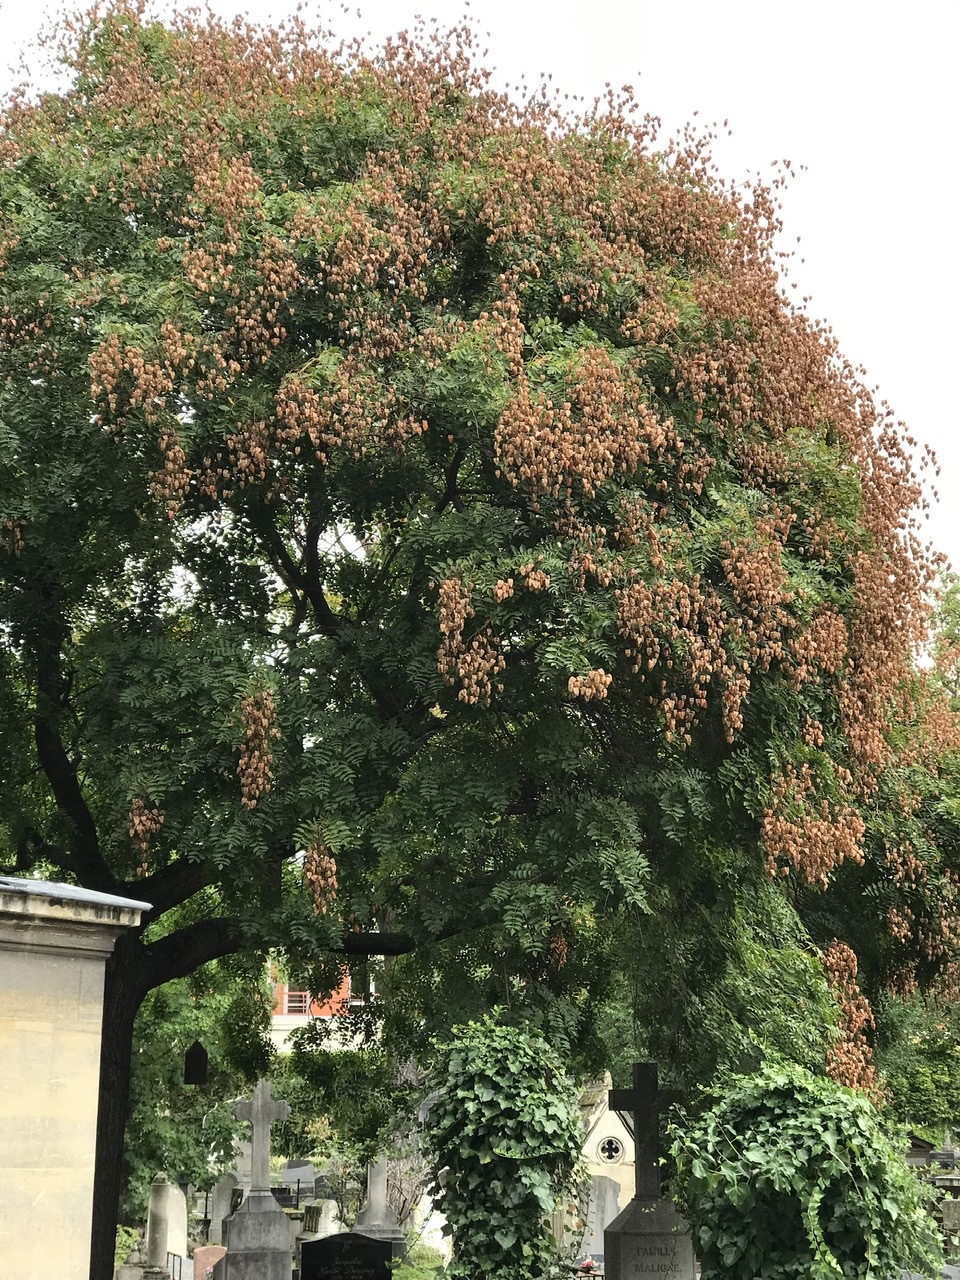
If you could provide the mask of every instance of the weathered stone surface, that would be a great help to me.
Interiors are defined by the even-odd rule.
[[[215,1264],[223,1258],[226,1252],[225,1246],[219,1245],[208,1245],[196,1248],[193,1258],[193,1272],[194,1280],[207,1280],[212,1274]]]
[[[87,1280],[89,1271],[104,966],[119,934],[137,924],[148,904],[48,882],[0,876],[0,1164],[0,1254],[5,1274],[20,1280],[50,1280],[52,1240],[55,1236],[56,1280]]]
[[[356,1232],[364,1236],[390,1241],[403,1241],[404,1234],[396,1215],[388,1202],[387,1185],[389,1162],[385,1159],[381,1159],[368,1166],[367,1177],[367,1196],[362,1210],[358,1216],[355,1224]]]
[[[183,1257],[187,1256],[187,1209],[185,1196],[181,1188],[161,1174],[151,1184],[146,1233],[146,1266],[167,1269],[167,1253]]]
[[[214,1280],[291,1280],[293,1244],[291,1228],[287,1215],[278,1207],[270,1191],[249,1191],[241,1205],[226,1222],[226,1255],[214,1268]]]
[[[238,1176],[233,1173],[226,1173],[217,1181],[212,1190],[210,1200],[210,1223],[207,1242],[212,1245],[222,1245],[224,1237],[224,1221],[233,1210],[233,1191],[241,1184]]]
[[[658,1280],[693,1280],[696,1274],[692,1241],[689,1228],[667,1201],[634,1198],[604,1232],[604,1263],[607,1280],[640,1280],[647,1277]]]

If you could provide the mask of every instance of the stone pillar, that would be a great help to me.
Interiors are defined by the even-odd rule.
[[[389,1240],[398,1246],[405,1241],[405,1233],[388,1201],[388,1175],[389,1163],[387,1159],[382,1158],[367,1167],[367,1198],[353,1229],[356,1233],[383,1240]]]
[[[146,1264],[148,1268],[158,1268],[167,1275],[167,1254],[187,1257],[187,1208],[185,1196],[180,1187],[169,1180],[164,1174],[159,1174],[151,1185],[145,1240]]]
[[[48,1280],[51,1266],[50,1243],[55,1237],[57,1280],[88,1280],[99,1081],[104,966],[121,931],[136,926],[149,904],[50,882],[0,877],[0,1205],[0,1252],[5,1272],[19,1280]]]

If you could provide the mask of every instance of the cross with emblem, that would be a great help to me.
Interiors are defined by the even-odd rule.
[[[240,1101],[233,1106],[234,1115],[238,1120],[250,1122],[252,1127],[251,1152],[251,1192],[270,1191],[270,1127],[272,1122],[288,1119],[290,1112],[289,1103],[272,1099],[270,1081],[261,1078],[255,1087],[251,1099]]]
[[[653,1063],[635,1063],[633,1067],[633,1084],[631,1089],[610,1089],[608,1099],[610,1109],[622,1113],[628,1128],[632,1130],[635,1143],[635,1199],[654,1200],[660,1197],[659,1140],[659,1099],[657,1066]]]

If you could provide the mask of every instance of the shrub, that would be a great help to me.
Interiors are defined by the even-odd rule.
[[[871,1102],[865,1096],[792,1065],[779,1063],[748,1077],[733,1077],[719,1101],[685,1132],[674,1126],[672,1151],[677,1163],[678,1183],[702,1262],[702,1280],[887,1280],[905,1268],[936,1276],[942,1255],[934,1224],[925,1207],[921,1188]]]
[[[452,1280],[475,1280],[480,1276],[508,1275],[513,1280],[543,1280],[557,1272],[558,1248],[547,1221],[561,1196],[572,1193],[583,1142],[577,1096],[555,1051],[537,1034],[499,1025],[491,1015],[454,1030],[454,1040],[446,1046],[447,1067],[430,1114],[426,1139],[427,1157],[434,1171],[430,1189],[454,1236],[454,1257],[446,1275]]]

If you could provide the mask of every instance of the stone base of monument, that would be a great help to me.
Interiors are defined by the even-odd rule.
[[[604,1263],[606,1280],[637,1280],[641,1277],[657,1277],[661,1280],[694,1280],[696,1273],[690,1229],[668,1201],[661,1199],[646,1200],[635,1197],[604,1231]]]
[[[395,1245],[394,1256],[399,1256],[398,1252],[403,1252],[406,1241],[406,1235],[403,1229],[397,1224],[370,1222],[362,1222],[358,1219],[354,1228],[354,1232],[365,1237],[389,1242]]]
[[[249,1191],[238,1209],[225,1221],[227,1254],[214,1266],[213,1280],[292,1280],[292,1248],[290,1222],[270,1191]]]

